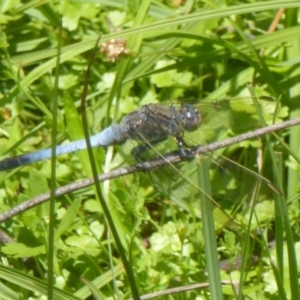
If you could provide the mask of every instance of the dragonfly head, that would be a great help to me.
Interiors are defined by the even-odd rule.
[[[192,131],[196,130],[200,126],[201,120],[201,115],[197,109],[193,106],[190,104],[183,104],[179,112],[179,115],[181,122],[183,128],[188,131]]]

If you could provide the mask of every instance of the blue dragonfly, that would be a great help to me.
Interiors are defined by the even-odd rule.
[[[200,104],[189,104],[187,103],[166,105],[160,104],[150,104],[142,106],[139,110],[133,112],[125,116],[119,124],[109,126],[97,134],[90,137],[91,147],[103,147],[123,144],[128,140],[137,141],[144,144],[156,144],[171,137],[176,141],[180,155],[184,157],[193,155],[184,149],[190,146],[196,146],[208,141],[204,139],[204,135],[214,135],[221,129],[227,129],[235,123],[233,114],[237,110],[244,115],[252,118],[255,108],[251,99],[237,99],[235,100],[224,100],[212,103],[205,102]],[[24,165],[31,164],[38,161],[51,158],[51,149],[46,149],[6,159],[0,161],[0,171],[16,168]],[[59,145],[56,149],[56,155],[60,155],[86,149],[86,141],[83,139],[64,145]],[[268,110],[274,108],[274,104],[270,101],[260,100],[260,104]],[[244,127],[240,124],[236,124],[239,128]],[[190,145],[187,145],[186,140],[190,140]],[[251,125],[245,127],[250,129]]]
[[[238,99],[234,100],[224,100],[210,103],[206,102],[199,104],[189,104],[185,103],[165,105],[161,104],[152,104],[144,105],[138,110],[126,115],[119,124],[111,125],[97,134],[90,137],[91,147],[102,147],[125,144],[127,141],[136,142],[138,146],[131,147],[132,154],[143,159],[150,159],[154,157],[153,153],[158,153],[160,157],[170,151],[170,143],[175,145],[181,156],[187,159],[181,166],[167,166],[158,171],[151,171],[151,175],[154,179],[157,187],[172,198],[176,203],[189,202],[193,198],[197,198],[198,191],[195,177],[197,163],[203,158],[195,158],[192,150],[192,146],[200,145],[216,138],[218,134],[234,127],[240,130],[259,124],[253,99]],[[0,171],[11,169],[50,158],[52,149],[47,149],[5,159],[0,162]],[[56,154],[60,155],[86,149],[86,142],[84,139],[57,146]],[[235,183],[235,189],[227,188],[233,182],[232,176],[219,176],[228,172],[220,172],[220,162],[219,157],[216,164],[217,170],[211,170],[213,176],[221,178],[216,182],[224,182],[224,177],[226,177],[224,185],[227,192],[236,191],[238,187],[241,191],[242,185]],[[274,103],[264,100],[257,101],[265,114],[271,116],[275,107]],[[261,176],[257,178],[250,172],[252,176],[246,178],[247,189],[253,189],[251,182],[259,181],[271,183]],[[220,211],[222,210],[220,206],[212,196],[204,195],[210,199]],[[220,212],[223,218],[230,219],[226,213]],[[236,195],[231,194],[230,198],[237,199]],[[160,180],[162,172],[165,180]],[[244,173],[244,168],[240,168],[240,172]],[[245,175],[235,175],[236,178]],[[217,188],[218,192],[223,189]]]
[[[120,124],[110,126],[99,133],[90,137],[92,147],[107,146],[123,144],[128,140],[145,141],[149,143],[164,140],[169,136],[173,136],[177,141],[181,156],[187,155],[183,148],[184,143],[183,138],[184,131],[193,131],[197,129],[201,122],[201,116],[197,109],[190,104],[184,104],[178,109],[171,105],[166,106],[155,104],[150,104],[144,106],[139,110],[133,112],[127,115]],[[43,160],[51,158],[51,149],[46,149],[10,158],[0,161],[0,171],[11,169]],[[55,154],[60,155],[86,149],[86,141],[83,139],[64,145],[58,146]]]

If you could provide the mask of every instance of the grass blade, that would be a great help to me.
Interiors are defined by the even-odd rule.
[[[199,195],[201,208],[204,240],[206,256],[207,268],[209,283],[210,285],[211,299],[223,299],[222,292],[222,287],[220,275],[219,270],[219,264],[217,252],[216,237],[215,233],[213,213],[214,209],[213,204],[201,193]],[[208,160],[204,160],[201,164],[197,164],[198,177],[200,190],[205,191],[206,194],[211,195],[211,191],[209,173],[209,164]]]

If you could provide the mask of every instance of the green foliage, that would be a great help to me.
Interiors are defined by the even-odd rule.
[[[53,122],[53,102],[55,82],[58,78],[57,144],[83,138],[80,102],[89,59],[97,38],[101,35],[99,50],[92,64],[86,103],[89,132],[94,134],[113,123],[117,123],[127,114],[149,103],[172,103],[178,99],[201,105],[205,122],[200,135],[186,135],[187,141],[200,144],[228,138],[249,130],[286,119],[299,117],[299,6],[296,0],[241,3],[237,1],[100,1],[17,1],[5,0],[0,3],[1,87],[0,91],[1,119],[0,153],[3,158],[50,147]],[[298,298],[299,263],[296,259],[299,246],[294,240],[299,234],[299,127],[293,127],[268,138],[243,142],[196,159],[200,164],[208,158],[216,162],[200,181],[211,181],[211,195],[203,198],[219,206],[213,212],[216,230],[205,228],[200,211],[210,209],[208,205],[200,208],[198,185],[185,184],[189,181],[198,183],[198,166],[193,162],[185,162],[177,167],[181,174],[162,169],[151,173],[128,175],[102,183],[102,190],[135,279],[133,284],[122,261],[94,187],[75,190],[56,198],[53,253],[54,299],[124,299],[132,296],[132,286],[137,285],[140,295],[210,281],[225,299],[253,299]],[[49,269],[49,203],[45,202],[3,222],[1,228],[12,240],[1,245],[0,284],[0,299],[43,299],[47,294],[47,280]],[[43,161],[14,170],[0,172],[0,209],[2,213],[50,190],[51,161]],[[56,188],[91,177],[91,165],[86,151],[56,157]],[[132,144],[122,146],[94,149],[98,172],[103,173],[134,162],[128,154]],[[168,296],[173,299],[210,299],[214,294],[207,286]],[[276,101],[260,100],[256,109],[247,86],[250,82],[258,97],[271,97]],[[276,10],[286,8],[274,31],[268,32]],[[62,44],[59,77],[54,77],[59,39]],[[117,40],[120,46],[112,57],[106,51],[104,42],[113,44]],[[169,144],[176,150],[176,143],[171,139],[157,146],[158,151],[164,151]],[[282,195],[277,194],[261,178],[267,178],[282,191]],[[217,245],[209,254],[207,238],[216,239]],[[244,167],[229,168],[231,159]],[[226,284],[221,286],[218,277],[218,265],[222,270],[219,275]],[[57,35],[62,18],[62,38]],[[276,246],[270,249],[268,243],[276,239]],[[204,189],[210,194],[210,187],[203,185]]]

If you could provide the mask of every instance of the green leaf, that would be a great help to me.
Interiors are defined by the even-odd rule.
[[[46,253],[46,249],[44,245],[37,247],[27,247],[26,245],[19,243],[11,243],[6,246],[2,247],[3,254],[4,253],[10,255],[14,257],[19,258],[33,257],[37,256],[41,254],[45,254]]]

